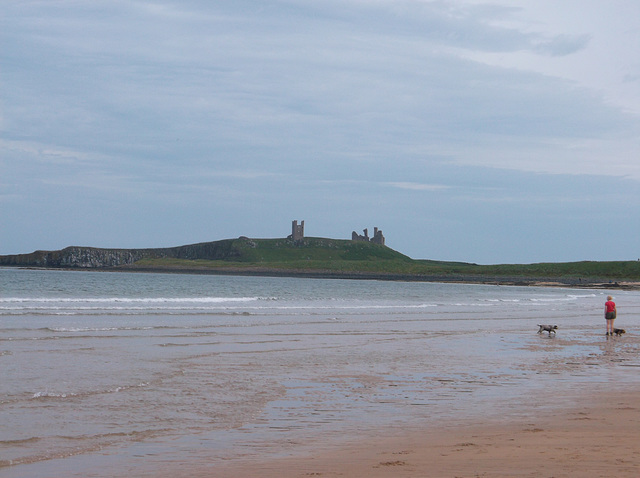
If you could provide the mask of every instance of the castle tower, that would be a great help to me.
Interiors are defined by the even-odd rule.
[[[371,242],[382,245],[385,245],[385,239],[383,235],[382,230],[380,230],[376,227],[374,227],[374,235],[372,239],[371,238]]]
[[[302,220],[300,225],[298,225],[298,221],[294,220],[292,223],[292,233],[291,237],[294,242],[302,241],[304,238],[304,219],[303,222]]]

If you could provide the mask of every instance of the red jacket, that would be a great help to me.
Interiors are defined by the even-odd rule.
[[[615,302],[611,301],[607,301],[605,304],[605,308],[607,313],[610,312],[612,312],[616,310],[616,306]]]

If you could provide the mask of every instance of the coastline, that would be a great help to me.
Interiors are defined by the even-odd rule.
[[[143,273],[157,273],[180,274],[245,276],[266,277],[279,277],[323,279],[368,280],[387,281],[420,282],[493,285],[508,286],[557,287],[566,288],[585,289],[640,290],[640,281],[625,280],[607,281],[600,279],[565,277],[533,277],[448,274],[436,274],[426,275],[420,274],[365,272],[346,272],[322,270],[289,270],[265,267],[225,268],[169,266],[165,267],[128,265],[126,266],[94,268],[84,267],[64,268],[52,267],[8,266],[1,267],[38,270],[81,271]]]
[[[367,280],[529,286],[640,290],[640,261],[584,261],[551,263],[545,262],[526,264],[483,264],[425,259],[414,259],[386,246],[369,242],[311,237],[295,241],[290,238],[256,239],[241,236],[236,239],[226,239],[172,247],[123,249],[71,246],[55,251],[40,250],[24,254],[0,255],[0,266],[71,270],[115,271],[250,276],[353,279]]]
[[[289,456],[272,458],[261,456],[229,463],[193,463],[180,465],[181,473],[200,478],[243,478],[247,476],[259,476],[263,478],[323,476],[341,476],[347,478],[418,477],[443,478],[448,477],[513,476],[534,477],[542,476],[565,477],[605,477],[632,478],[640,474],[640,443],[637,439],[640,411],[637,397],[640,390],[637,386],[616,391],[600,391],[586,390],[575,398],[574,406],[539,410],[534,403],[523,403],[522,408],[529,416],[486,420],[474,419],[452,424],[442,423],[433,428],[395,429],[381,429],[341,443],[320,441],[313,452],[293,453]],[[175,476],[170,468],[157,472],[160,478]]]

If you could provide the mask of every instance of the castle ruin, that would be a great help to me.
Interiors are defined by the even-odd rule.
[[[353,231],[351,240],[358,242],[369,242],[381,245],[385,245],[385,238],[381,230],[374,226],[374,232],[373,237],[369,237],[367,228],[363,230],[363,236]],[[300,243],[304,241],[304,219],[299,225],[297,220],[292,220],[292,233],[287,238],[296,243]]]
[[[369,238],[368,233],[368,229],[363,229],[364,235],[360,235],[353,231],[352,234],[352,241],[369,242],[381,245],[385,245],[385,239],[381,230],[374,226],[374,233],[373,237]]]
[[[298,221],[294,220],[293,222],[292,220],[292,233],[290,237],[294,242],[298,242],[303,240],[304,238],[304,219],[303,222],[302,220],[300,225],[298,225]]]

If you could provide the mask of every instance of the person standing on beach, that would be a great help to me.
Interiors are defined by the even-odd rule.
[[[605,304],[606,333],[606,336],[613,335],[614,326],[614,321],[617,315],[615,302],[613,302],[613,298],[609,295]]]

